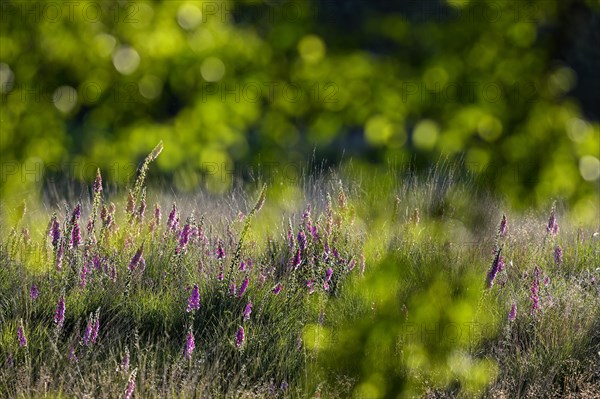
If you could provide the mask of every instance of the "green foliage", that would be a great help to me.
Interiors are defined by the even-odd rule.
[[[453,259],[448,251],[432,251],[426,242],[404,242],[403,247],[387,252],[383,259],[375,264],[364,279],[355,280],[341,301],[332,303],[328,313],[334,314],[335,323],[330,328],[336,333],[336,345],[326,347],[320,358],[324,365],[324,378],[329,378],[333,385],[331,389],[336,392],[336,376],[345,375],[356,378],[356,384],[351,392],[352,397],[387,398],[419,396],[434,388],[444,389],[455,383],[462,393],[480,394],[496,376],[497,368],[490,358],[473,356],[472,352],[482,341],[493,337],[497,323],[496,317],[484,310],[487,299],[482,289],[481,276],[465,259]]]
[[[4,1],[2,7],[0,59],[2,95],[0,147],[4,165],[1,183],[8,210],[26,194],[31,195],[43,180],[66,174],[88,182],[99,165],[110,182],[129,182],[143,156],[161,139],[171,150],[158,161],[158,167],[177,189],[185,191],[202,185],[218,193],[231,187],[234,167],[247,175],[249,165],[277,163],[279,171],[290,162],[299,167],[316,148],[317,155],[338,161],[341,147],[352,157],[384,163],[413,161],[418,168],[433,164],[442,156],[463,164],[466,171],[479,175],[486,185],[507,196],[513,206],[525,207],[559,196],[571,202],[585,220],[598,200],[599,124],[588,121],[572,96],[573,90],[593,91],[561,57],[572,49],[588,69],[593,62],[586,62],[595,43],[592,35],[580,38],[574,30],[593,32],[598,10],[596,2],[545,0],[519,1],[371,2],[346,7],[314,0],[275,2],[204,0],[57,3],[48,1]],[[562,40],[570,31],[574,42]]]

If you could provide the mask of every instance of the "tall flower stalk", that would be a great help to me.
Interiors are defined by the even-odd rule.
[[[234,271],[235,266],[239,263],[244,240],[251,223],[251,221],[257,212],[261,210],[265,202],[266,198],[266,191],[267,187],[265,183],[262,188],[256,203],[254,207],[245,219],[244,225],[241,232],[236,249],[232,258],[229,274],[229,280],[231,277],[231,275]]]
[[[500,254],[502,249],[501,247],[497,252],[490,268],[487,275],[487,289],[491,288],[493,285],[498,272],[504,268],[504,260]]]
[[[192,354],[195,348],[195,341],[193,333],[191,329],[191,327],[186,337],[186,344],[184,354],[184,356],[186,360],[190,360],[192,356]]]
[[[23,321],[24,320],[20,319],[17,331],[18,342],[20,347],[26,347],[27,345],[27,341],[24,330]]]
[[[135,183],[133,191],[131,193],[131,209],[128,209],[130,216],[130,221],[133,221],[135,217],[135,213],[136,205],[141,203],[142,188],[143,188],[147,173],[150,163],[156,159],[163,150],[163,145],[161,140],[157,145],[152,151],[145,159],[142,165],[139,170],[138,176]]]
[[[137,368],[131,372],[126,389],[124,395],[124,399],[131,399],[133,395],[135,388],[136,384]]]
[[[54,321],[56,325],[59,330],[61,329],[64,323],[65,316],[65,312],[66,308],[64,294],[59,298],[59,300],[55,308]]]
[[[188,300],[188,305],[186,311],[187,313],[198,310],[200,307],[200,303],[199,288],[197,284],[195,284],[192,290],[192,292]]]

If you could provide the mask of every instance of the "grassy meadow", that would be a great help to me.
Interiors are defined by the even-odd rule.
[[[110,191],[100,172],[86,193],[39,209],[15,209],[16,223],[5,225],[0,240],[0,397],[115,398],[195,397],[200,398],[319,398],[487,397],[491,398],[596,397],[600,394],[600,241],[598,221],[572,222],[567,208],[549,198],[547,208],[516,212],[445,167],[437,167],[427,176],[329,171],[304,177],[294,186],[255,183],[219,197],[201,193],[177,196],[164,187],[145,186],[146,177],[163,148],[160,144],[139,168],[137,180],[126,193]]]

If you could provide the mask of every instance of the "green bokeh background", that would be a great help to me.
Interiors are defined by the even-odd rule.
[[[157,171],[178,190],[187,191],[203,186],[220,193],[230,188],[236,173],[248,177],[252,165],[271,165],[270,172],[296,171],[312,157],[338,163],[351,159],[377,164],[413,165],[422,170],[442,159],[475,176],[520,208],[562,197],[580,218],[598,217],[600,134],[598,104],[600,55],[598,51],[599,3],[595,1],[382,1],[295,0],[173,1],[59,1],[3,2],[0,45],[2,196],[7,206],[24,197],[37,197],[49,175],[91,182],[99,165],[107,181],[129,182],[140,160],[162,139],[166,149],[157,161]]]

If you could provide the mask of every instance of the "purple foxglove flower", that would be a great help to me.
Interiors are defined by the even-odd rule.
[[[505,264],[504,260],[502,256],[499,256],[498,261],[498,272],[502,272],[505,268]]]
[[[305,228],[314,235],[317,229],[313,226],[313,222],[311,216],[311,207],[310,203],[307,207],[307,208],[303,214],[303,219]]]
[[[240,265],[239,268],[240,271],[245,271],[246,269],[246,265],[244,261],[242,260]]]
[[[333,254],[335,259],[339,261],[340,260],[340,256],[338,251],[337,248],[334,247],[333,250]]]
[[[327,291],[328,291],[330,287],[328,282],[324,282],[324,290]]]
[[[132,372],[130,376],[126,390],[125,389],[124,399],[131,399],[133,395],[135,388],[136,382],[137,368],[132,371]]]
[[[229,295],[232,296],[232,297],[236,295],[237,289],[235,282],[231,282],[230,284],[229,291]]]
[[[126,372],[129,370],[130,360],[130,356],[128,348],[125,348],[125,353],[120,363],[117,367],[116,372],[122,371]]]
[[[81,234],[81,230],[79,225],[79,221],[80,220],[76,219],[73,224],[72,230],[71,233],[70,247],[78,247],[81,242],[82,239]]]
[[[497,274],[499,271],[501,263],[503,265],[505,264],[504,263],[500,254],[500,251],[498,251],[493,262],[491,267],[487,275],[487,287],[488,289],[492,287]]]
[[[303,213],[303,219],[305,220],[310,217],[311,213],[311,206],[312,205],[308,204],[306,209]]]
[[[89,235],[93,233],[94,226],[94,222],[90,215],[90,217],[87,223],[86,229]]]
[[[499,230],[499,234],[501,237],[505,237],[507,235],[508,229],[506,214],[505,216],[504,214],[500,223]]]
[[[92,262],[94,269],[99,271],[102,270],[102,260],[98,254],[96,254],[95,256],[94,254],[94,259]]]
[[[172,230],[174,231],[178,229],[178,220],[176,203],[173,203],[171,213],[170,211],[169,217],[167,223],[167,228],[168,230]]]
[[[311,294],[313,293],[315,288],[314,287],[314,280],[310,279],[312,280],[308,280],[306,285],[309,290],[310,295]]]
[[[235,342],[237,347],[239,348],[244,344],[245,338],[245,332],[243,327],[241,326],[239,326],[235,336]]]
[[[331,278],[333,273],[333,269],[330,267],[329,267],[326,272],[325,281],[328,282],[329,282]]]
[[[200,302],[199,289],[197,284],[195,284],[192,290],[192,292],[189,298],[188,302],[188,306],[186,311],[189,312],[198,310],[200,306]]]
[[[102,179],[99,167],[97,170],[97,172],[96,179],[95,179],[93,187],[94,193],[98,194],[102,192]]]
[[[556,235],[558,234],[559,228],[556,218],[555,213],[555,209],[553,208],[551,212],[551,214],[549,218],[547,228],[546,228],[548,233],[552,235]]]
[[[54,320],[55,323],[59,329],[62,328],[63,324],[64,324],[65,312],[66,307],[65,304],[65,300],[64,295],[62,295],[59,300],[56,307],[55,311]]]
[[[155,205],[154,214],[154,223],[156,226],[160,225],[161,220],[162,218],[161,209],[159,204],[157,204]]]
[[[132,191],[129,191],[126,208],[126,212],[131,215],[133,215],[135,207],[135,200],[134,195]]]
[[[60,239],[61,235],[60,229],[60,225],[58,221],[56,216],[54,215],[52,218],[51,224],[50,235],[52,239],[52,244],[55,249],[56,249]]]
[[[253,306],[251,302],[248,302],[243,312],[243,320],[245,321],[249,319],[252,311],[252,306]]]
[[[272,292],[276,295],[280,293],[282,289],[282,285],[283,284],[279,283],[273,288]]]
[[[352,258],[348,265],[348,271],[351,272],[354,268],[356,264],[356,260],[353,258]]]
[[[295,270],[299,267],[302,262],[301,256],[300,249],[298,248],[295,255],[292,260],[292,266],[294,269]]]
[[[517,309],[517,304],[515,303],[513,303],[511,307],[511,309],[508,315],[508,320],[512,322],[516,319]]]
[[[139,208],[138,209],[138,218],[139,220],[143,220],[144,219],[145,211],[147,207],[145,197],[142,197]]]
[[[142,244],[136,252],[135,254],[132,258],[129,265],[128,266],[128,270],[133,271],[137,269],[143,259],[142,255],[143,255],[144,244]],[[145,266],[145,261],[144,264]]]
[[[195,340],[192,331],[190,330],[187,335],[186,341],[186,345],[185,349],[184,356],[186,360],[190,360],[192,356],[192,354],[195,348]]]
[[[39,294],[39,292],[37,286],[34,284],[32,284],[30,290],[30,299],[33,301],[37,299]]]
[[[243,281],[238,291],[237,295],[240,299],[244,294],[245,292],[248,287],[249,283],[249,279],[247,276]]]
[[[557,245],[555,248],[554,253],[554,259],[556,264],[561,264],[563,261],[563,252],[561,247]]]
[[[58,247],[58,250],[56,256],[56,267],[58,272],[61,272],[62,270],[62,264],[64,253],[64,246],[62,242],[61,242]]]
[[[176,250],[177,253],[181,252],[180,251],[185,249],[189,241],[190,235],[192,231],[190,223],[186,223],[180,233],[179,238],[178,246]]]
[[[102,221],[103,226],[106,226],[108,222],[107,220],[108,216],[109,216],[107,207],[103,205],[100,212],[100,218]]]
[[[94,322],[92,314],[90,314],[90,316],[88,320],[84,334],[83,341],[85,346],[89,345],[93,327]]]
[[[304,251],[305,250],[307,245],[307,241],[306,236],[303,230],[299,230],[301,231],[298,233],[297,239],[300,250]]]
[[[21,347],[26,347],[27,345],[27,340],[24,333],[23,321],[21,319],[17,330],[17,334],[20,348]]]
[[[75,221],[80,219],[81,213],[81,205],[78,203],[74,209],[72,213],[71,219],[71,223],[74,223]]]
[[[224,259],[226,255],[221,242],[219,240],[218,246],[216,252],[216,256],[217,260],[221,260]]]
[[[95,343],[98,337],[99,331],[99,316],[100,315],[96,314],[93,325],[90,338],[92,343]]]
[[[550,281],[548,276],[547,275],[544,279],[544,286],[548,286],[550,283]]]
[[[110,266],[109,273],[109,277],[113,283],[116,283],[117,276],[117,272],[116,267],[114,264]]]
[[[223,271],[220,271],[217,276],[217,278],[219,281],[223,281],[224,277]]]
[[[81,274],[81,280],[80,284],[82,288],[86,288],[85,287],[87,283],[87,278],[86,280],[88,270],[85,263],[82,265]]]

